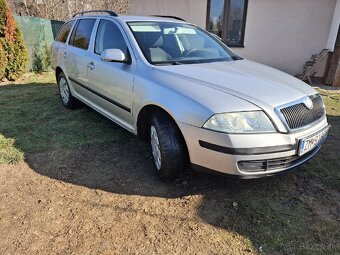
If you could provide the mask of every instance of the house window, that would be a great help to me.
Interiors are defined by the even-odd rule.
[[[207,12],[208,10],[207,21],[207,29],[208,31],[217,35],[229,46],[234,47],[243,47],[246,16],[248,0],[208,0],[208,5]]]

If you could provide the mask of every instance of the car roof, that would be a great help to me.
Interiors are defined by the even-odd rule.
[[[177,18],[168,17],[150,16],[135,16],[124,15],[116,17],[121,20],[126,22],[133,21],[158,21],[162,22],[167,21],[172,22],[177,21],[175,22],[180,22],[184,23],[185,21],[177,19]]]
[[[97,18],[102,17],[115,19],[120,20],[124,22],[141,21],[145,21],[164,22],[169,22],[186,23],[186,22],[176,18],[169,17],[149,16],[141,16],[121,15],[117,16],[103,15],[85,15],[81,16],[78,16],[71,19],[88,18]]]

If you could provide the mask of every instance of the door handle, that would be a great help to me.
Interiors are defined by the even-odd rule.
[[[64,57],[65,59],[67,57],[67,53],[65,51],[63,55]]]
[[[95,66],[93,62],[91,62],[88,64],[88,68],[91,70],[94,70],[95,68]]]

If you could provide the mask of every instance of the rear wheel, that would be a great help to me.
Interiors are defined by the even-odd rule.
[[[66,108],[74,109],[77,105],[77,99],[72,96],[67,80],[63,72],[61,72],[58,77],[58,83],[59,93],[61,100],[63,104]]]
[[[180,175],[185,169],[187,165],[188,159],[186,147],[183,139],[181,135],[180,131],[174,121],[165,114],[158,112],[151,117],[149,132],[150,138],[150,142],[152,153],[153,160],[157,175],[164,181],[169,181],[179,177]]]

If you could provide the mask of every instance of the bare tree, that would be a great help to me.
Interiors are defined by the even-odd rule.
[[[118,13],[124,14],[128,12],[129,6],[129,0],[94,0],[90,1],[82,0],[12,0],[9,1],[11,6],[16,13],[20,15],[25,15],[38,17],[50,19],[62,20],[66,20],[70,18],[74,13],[83,11],[99,9],[104,9],[113,10]]]

